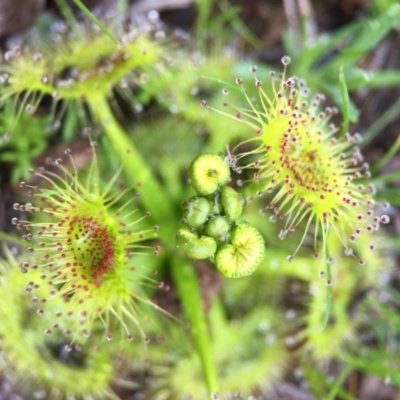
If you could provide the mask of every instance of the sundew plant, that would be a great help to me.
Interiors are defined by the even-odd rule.
[[[360,266],[364,266],[367,262],[353,253],[352,244],[365,232],[378,231],[381,223],[385,224],[391,221],[387,214],[379,214],[390,207],[386,202],[380,204],[381,210],[376,211],[377,205],[373,196],[376,190],[372,183],[364,183],[371,175],[368,164],[364,159],[358,146],[362,139],[359,133],[352,135],[347,131],[343,138],[338,136],[339,129],[329,120],[339,111],[333,107],[322,108],[320,104],[325,98],[320,94],[312,95],[304,80],[294,77],[286,78],[286,68],[290,63],[290,57],[284,56],[281,61],[285,68],[282,74],[271,71],[268,78],[271,82],[270,94],[263,90],[264,82],[256,77],[257,67],[253,66],[249,68],[254,76],[254,84],[258,90],[258,98],[253,104],[244,87],[242,92],[248,103],[248,108],[242,108],[232,105],[233,114],[215,110],[248,126],[253,138],[239,144],[232,150],[228,150],[227,161],[240,174],[251,168],[253,172],[253,178],[240,183],[245,184],[252,180],[261,186],[256,195],[260,197],[269,196],[266,206],[260,210],[261,215],[271,209],[270,222],[283,221],[279,236],[282,240],[304,223],[305,227],[298,244],[286,259],[291,263],[312,230],[314,258],[321,258],[320,249],[328,265],[334,262],[327,245],[327,238],[331,233],[338,236],[343,245],[345,254],[356,258]],[[240,150],[244,145],[254,143],[254,149],[247,151]],[[244,85],[243,78],[237,77],[235,83],[240,86]],[[377,248],[372,241],[369,248],[373,251]],[[230,103],[226,102],[222,105],[229,109]],[[202,106],[207,106],[207,102],[203,101]],[[225,93],[229,94],[228,89],[224,89]]]
[[[400,332],[397,266],[399,186],[398,92],[400,60],[392,39],[399,27],[400,7],[395,1],[373,1],[359,12],[331,10],[327,4],[273,4],[253,0],[239,7],[231,2],[198,1],[190,10],[196,18],[178,28],[178,10],[153,10],[121,0],[110,7],[89,8],[84,2],[57,0],[57,14],[47,9],[27,32],[5,38],[0,60],[0,239],[0,397],[62,399],[262,399],[266,398],[367,399],[367,394],[378,400],[400,397],[399,350],[396,339]]]
[[[22,273],[40,272],[40,282],[33,279],[29,283],[26,290],[33,293],[33,301],[39,303],[48,303],[52,297],[62,297],[65,303],[64,311],[55,312],[53,328],[57,326],[57,318],[66,318],[71,320],[71,327],[64,330],[72,336],[72,342],[89,337],[97,318],[104,324],[104,333],[108,340],[112,339],[111,317],[116,318],[125,332],[128,340],[133,340],[133,330],[139,330],[140,334],[145,337],[137,318],[137,300],[152,303],[143,297],[141,286],[146,285],[146,280],[150,281],[151,272],[141,272],[142,267],[135,262],[134,256],[138,254],[149,254],[157,256],[159,252],[159,245],[154,245],[152,249],[142,243],[147,239],[157,235],[158,225],[152,228],[140,227],[140,222],[151,216],[150,211],[137,218],[138,209],[133,205],[136,199],[134,194],[130,194],[130,200],[117,205],[127,192],[124,187],[115,193],[110,193],[118,178],[118,172],[103,189],[99,177],[98,164],[94,142],[91,142],[92,161],[85,183],[79,180],[70,149],[65,149],[65,155],[69,157],[72,164],[71,171],[63,165],[63,158],[46,161],[59,167],[61,176],[40,166],[39,172],[31,171],[33,175],[43,179],[45,187],[33,186],[21,181],[21,187],[28,189],[28,195],[32,197],[32,202],[23,204],[15,203],[13,209],[37,216],[28,221],[15,217],[11,222],[24,232],[22,238],[30,244],[27,250],[29,257],[21,263]],[[44,284],[49,288],[47,296],[41,298],[35,292]],[[37,309],[38,314],[46,313],[45,307]],[[46,333],[50,335],[52,331],[50,326]],[[66,346],[71,349],[71,343]],[[162,281],[158,283],[162,288]]]

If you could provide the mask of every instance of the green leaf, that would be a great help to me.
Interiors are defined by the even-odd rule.
[[[118,40],[112,32],[106,27],[95,17],[93,13],[91,13],[89,9],[79,0],[73,0],[74,2],[85,15],[94,23],[99,27],[101,31],[113,41],[117,44],[119,44]]]
[[[339,86],[341,94],[342,100],[342,108],[343,120],[342,125],[341,134],[342,138],[348,131],[349,127],[349,96],[347,88],[343,70],[343,66],[341,63],[339,66]]]

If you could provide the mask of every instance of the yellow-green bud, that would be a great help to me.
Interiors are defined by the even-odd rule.
[[[205,233],[215,239],[221,241],[226,241],[229,235],[230,231],[230,225],[226,218],[225,218],[221,216],[217,216],[213,218],[213,219],[209,221],[206,227]]]
[[[222,206],[220,202],[220,192],[218,191],[213,194],[214,195],[208,196],[209,202],[211,209],[210,208],[210,213],[214,215],[218,215],[222,214]]]
[[[231,221],[236,221],[241,215],[243,211],[244,200],[240,193],[228,186],[224,186],[221,191],[221,195],[220,200],[224,210],[226,217]]]
[[[230,278],[238,278],[244,276],[251,275],[264,258],[265,250],[265,246],[264,239],[256,228],[249,224],[244,222],[237,225],[232,231],[231,240],[231,244],[223,244],[218,250],[215,261],[217,268],[226,276]]]
[[[180,247],[189,258],[197,260],[209,258],[215,254],[217,248],[217,244],[213,238],[205,236],[198,237],[197,234],[192,232],[186,228],[181,228],[177,233],[176,238],[178,247]]]
[[[225,162],[218,154],[203,154],[196,158],[192,163],[189,170],[189,175],[192,186],[197,193],[201,195],[209,195],[217,191],[222,186],[227,184],[231,178],[229,166]]]
[[[183,204],[184,210],[184,217],[189,227],[194,228],[198,228],[205,224],[208,218],[210,211],[211,207],[209,202],[207,199],[200,197],[193,197],[187,202]]]

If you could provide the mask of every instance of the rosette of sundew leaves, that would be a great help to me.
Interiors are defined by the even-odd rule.
[[[157,71],[159,75],[168,63],[168,53],[170,46],[162,39],[165,35],[159,31],[159,25],[149,20],[127,21],[117,24],[115,20],[108,20],[103,23],[111,27],[109,31],[114,40],[101,32],[96,24],[87,23],[78,23],[70,27],[54,23],[47,38],[35,37],[35,41],[25,41],[7,50],[0,70],[4,86],[0,98],[3,102],[7,99],[15,103],[16,117],[23,112],[34,114],[44,97],[52,99],[50,114],[58,121],[65,115],[63,127],[72,132],[76,131],[76,116],[83,115],[83,121],[92,121],[100,125],[107,138],[108,146],[123,162],[129,184],[133,186],[145,182],[142,193],[142,199],[146,206],[154,210],[153,215],[160,218],[173,212],[169,202],[161,201],[163,192],[147,164],[116,118],[115,113],[121,111],[115,98],[124,99],[132,107],[136,106],[135,91],[152,79],[152,72]]]
[[[26,40],[12,46],[3,54],[4,60],[1,66],[3,88],[1,96],[2,100],[9,98],[17,99],[21,102],[16,105],[20,113],[23,109],[30,113],[34,113],[44,96],[50,96],[54,100],[52,111],[57,118],[74,102],[87,102],[93,114],[97,115],[91,100],[101,97],[112,97],[114,89],[129,101],[135,100],[132,85],[146,82],[148,78],[149,67],[158,68],[166,54],[161,41],[156,39],[156,25],[138,23],[126,20],[124,24],[113,24],[113,40],[101,32],[97,26],[87,22],[77,23],[73,26],[54,23],[48,33],[50,37],[33,36],[35,40]],[[62,111],[56,110],[55,102],[63,100]],[[104,24],[111,25],[111,19]]]
[[[381,225],[389,222],[391,218],[379,209],[380,204],[384,212],[390,206],[386,203],[378,203],[374,197],[376,189],[368,180],[371,176],[369,164],[365,162],[358,145],[363,137],[357,133],[350,135],[346,126],[340,131],[330,119],[339,112],[334,106],[322,109],[321,104],[326,97],[322,94],[316,94],[311,98],[305,81],[295,76],[286,77],[287,66],[291,63],[290,57],[284,56],[281,61],[285,68],[281,74],[271,71],[264,81],[259,78],[256,65],[250,68],[258,94],[254,99],[244,90],[244,79],[237,77],[235,82],[249,106],[245,108],[224,102],[224,107],[233,109],[232,113],[210,107],[215,111],[236,121],[249,130],[249,137],[229,152],[229,161],[237,172],[252,171],[241,183],[252,187],[257,196],[267,198],[266,206],[259,210],[261,215],[270,213],[270,222],[284,221],[278,237],[283,240],[294,235],[301,228],[298,244],[287,258],[288,262],[293,262],[300,249],[304,247],[308,235],[312,231],[314,246],[314,258],[321,259],[325,270],[328,303],[324,323],[327,324],[332,303],[332,257],[328,244],[330,235],[337,235],[342,243],[345,254],[355,259],[360,266],[364,266],[368,260],[359,258],[352,246],[361,236],[378,231]],[[202,101],[202,106],[207,107],[207,101]]]
[[[217,268],[227,277],[236,278],[252,274],[264,257],[265,245],[263,237],[253,225],[240,220],[244,206],[244,201],[241,195],[234,189],[228,185],[231,179],[230,169],[222,156],[215,154],[203,154],[196,158],[192,163],[189,170],[190,183],[198,195],[193,197],[183,204],[183,222],[185,226],[177,232],[177,244],[190,259],[196,260],[210,258],[214,260]]]
[[[108,399],[117,399],[109,385],[114,378],[114,367],[106,347],[99,348],[92,343],[77,344],[67,351],[66,346],[70,341],[63,318],[54,321],[50,314],[40,316],[36,311],[30,293],[25,290],[33,280],[40,281],[41,271],[30,274],[22,274],[20,270],[21,258],[13,256],[10,250],[3,248],[7,259],[0,259],[0,318],[2,322],[0,326],[0,348],[3,355],[0,365],[1,370],[9,376],[11,383],[15,384],[16,388],[24,397],[42,393],[49,399],[60,400],[67,398],[74,400],[82,399],[87,400],[95,398]],[[63,301],[59,298],[51,300],[47,306],[56,314],[65,308]],[[46,296],[47,288],[43,286],[37,289],[37,301]]]
[[[388,215],[377,215],[378,204],[373,197],[375,190],[372,184],[365,184],[365,180],[372,176],[357,145],[363,141],[360,133],[339,135],[339,129],[329,120],[338,113],[337,108],[329,107],[322,109],[321,104],[326,97],[322,94],[316,94],[310,99],[310,92],[304,80],[294,76],[286,78],[286,69],[292,60],[286,56],[281,59],[285,69],[281,75],[277,75],[275,71],[271,71],[265,83],[258,78],[256,65],[250,68],[254,78],[254,84],[258,91],[258,99],[253,101],[247,94],[245,89],[241,89],[250,109],[246,109],[231,105],[235,113],[232,115],[223,111],[213,109],[248,127],[253,136],[238,145],[229,155],[229,162],[239,171],[252,170],[254,176],[244,183],[254,182],[259,189],[256,195],[269,197],[267,205],[259,213],[264,214],[270,209],[272,221],[280,220],[286,221],[279,235],[282,240],[295,232],[297,227],[304,221],[305,229],[295,250],[288,257],[288,261],[292,262],[304,242],[310,230],[314,230],[314,249],[316,258],[324,256],[320,253],[321,243],[325,253],[327,238],[331,232],[339,237],[347,254],[357,259],[360,265],[364,265],[367,260],[358,259],[352,251],[352,244],[364,233],[373,232],[379,229],[379,225],[389,222]],[[242,145],[253,143],[255,148],[241,153]],[[240,89],[244,86],[243,78],[237,78],[236,83]],[[207,102],[203,102],[203,106],[207,107]]]
[[[107,147],[121,160],[127,179],[127,186],[133,187],[141,183],[141,203],[152,212],[151,218],[157,221],[164,221],[167,215],[171,222],[161,230],[160,237],[168,243],[172,232],[176,232],[177,227],[173,222],[175,213],[172,202],[150,169],[145,158],[137,151],[134,141],[130,140],[112,110],[114,95],[117,91],[121,98],[131,98],[133,90],[153,80],[153,70],[163,73],[166,58],[168,64],[169,58],[165,55],[170,46],[165,46],[165,41],[161,42],[157,39],[163,36],[163,32],[155,31],[147,23],[132,26],[125,23],[118,24],[115,19],[112,23],[112,36],[117,39],[118,45],[103,34],[95,27],[89,29],[89,36],[84,28],[74,27],[67,29],[57,24],[49,36],[48,44],[36,39],[35,44],[22,45],[8,51],[2,72],[5,85],[3,99],[19,100],[17,109],[35,113],[36,106],[44,95],[52,95],[56,118],[60,118],[66,111],[66,118],[64,126],[68,126],[70,112],[75,106],[76,114],[88,110],[92,120],[98,123],[105,133]],[[204,324],[199,292],[197,293],[195,310],[187,312],[193,331],[202,333],[194,337],[200,357],[205,366],[204,374],[211,392],[215,392],[217,387],[210,354],[206,346],[199,345],[207,342],[206,332],[201,328]],[[187,268],[182,268],[182,259],[174,254],[171,258],[176,280],[185,284],[180,287],[180,295],[184,297],[185,287],[197,287],[197,276],[192,273],[188,279]],[[106,46],[110,50],[96,58],[92,53]],[[61,59],[63,65],[61,69],[54,69],[54,61]],[[94,63],[83,69],[81,62],[88,59]],[[192,292],[189,301],[192,310],[194,296]],[[26,74],[28,67],[30,72],[39,70],[39,74]],[[115,71],[124,71],[121,75],[116,76]],[[74,51],[76,45],[84,50]],[[88,58],[89,50],[93,55]],[[182,302],[187,304],[187,297]],[[84,89],[80,93],[77,88]],[[109,20],[106,25],[110,26]]]

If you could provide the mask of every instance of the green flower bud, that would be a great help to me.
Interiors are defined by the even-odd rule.
[[[212,195],[208,197],[211,209],[210,213],[214,215],[218,215],[222,214],[222,206],[220,201],[220,197],[221,193],[218,191]]]
[[[265,250],[265,246],[264,239],[256,228],[247,223],[239,223],[232,231],[231,240],[231,244],[225,244],[221,246],[217,252],[215,262],[218,269],[226,276],[230,278],[238,278],[244,276],[251,275],[264,258]]]
[[[221,241],[226,241],[229,235],[231,226],[230,225],[226,218],[225,218],[221,216],[216,216],[216,217],[209,221],[206,227],[205,233],[215,239]]]
[[[209,258],[215,254],[217,248],[217,244],[213,238],[205,236],[200,237],[186,228],[181,228],[177,233],[176,238],[178,247],[180,247],[188,257],[196,260]]]
[[[200,197],[194,197],[190,199],[190,200],[183,204],[184,212],[184,217],[186,220],[189,227],[194,228],[198,228],[205,224],[208,218],[210,212],[211,206],[208,200],[204,198]]]
[[[192,163],[189,170],[189,177],[190,177],[192,186],[197,193],[201,195],[209,195],[217,191],[219,187],[227,184],[230,180],[231,176],[229,167],[221,157],[216,154],[203,154],[196,158]]]
[[[243,198],[240,193],[228,186],[224,186],[221,190],[221,203],[223,207],[226,217],[231,221],[236,221],[241,215],[243,211],[244,202]]]

